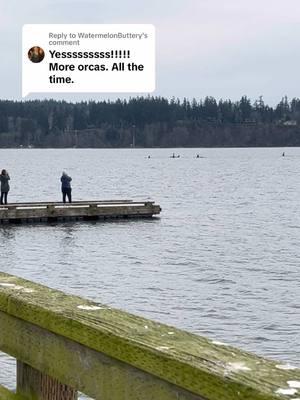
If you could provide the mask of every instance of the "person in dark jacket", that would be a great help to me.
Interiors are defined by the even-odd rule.
[[[7,199],[8,193],[10,188],[9,183],[10,178],[8,172],[4,169],[3,169],[0,176],[1,188],[1,197],[0,201],[1,205],[6,204],[7,204]]]
[[[61,187],[63,198],[63,203],[66,203],[66,198],[67,196],[68,200],[70,204],[72,201],[72,197],[71,193],[72,191],[71,184],[72,178],[69,176],[68,176],[66,172],[63,172],[61,178]]]

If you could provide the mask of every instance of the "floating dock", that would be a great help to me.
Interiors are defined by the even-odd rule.
[[[48,222],[60,222],[86,220],[99,220],[123,218],[150,218],[161,213],[161,207],[152,201],[113,200],[102,200],[100,201],[75,201],[71,203],[53,202],[19,203],[4,205],[0,205],[0,224],[17,223]]]

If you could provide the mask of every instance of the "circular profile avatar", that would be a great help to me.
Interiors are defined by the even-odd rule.
[[[41,62],[44,58],[45,54],[44,50],[40,47],[39,46],[35,46],[31,48],[30,49],[28,52],[28,56],[29,60],[33,62],[33,63],[37,63]]]

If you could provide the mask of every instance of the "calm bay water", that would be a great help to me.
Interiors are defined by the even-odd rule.
[[[28,149],[0,150],[0,168],[7,168],[11,176],[11,190],[8,201],[49,201],[60,200],[59,175],[64,168],[73,178],[73,196],[75,200],[98,199],[153,199],[162,206],[163,211],[160,218],[137,221],[8,226],[0,226],[0,270],[137,314],[220,340],[256,353],[300,366],[300,177],[300,148],[285,149],[286,157],[281,157],[282,149],[150,149],[103,150],[85,149],[49,150]],[[0,355],[0,383],[14,388],[14,363],[6,357]],[[182,156],[177,159],[168,158],[174,152]],[[204,158],[195,159],[197,152]]]

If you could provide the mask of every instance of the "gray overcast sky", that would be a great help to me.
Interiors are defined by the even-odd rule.
[[[154,0],[148,1],[130,0],[0,0],[0,48],[1,52],[0,75],[1,98],[21,99],[21,37],[22,25],[26,23],[153,23],[157,30],[157,87],[155,95],[195,98],[199,99],[209,95],[219,98],[229,98],[236,100],[245,94],[253,100],[263,95],[266,102],[272,105],[280,101],[282,96],[299,97],[300,69],[300,0]],[[115,98],[106,94],[92,95],[51,95],[33,96],[29,98],[63,98],[70,100]]]

